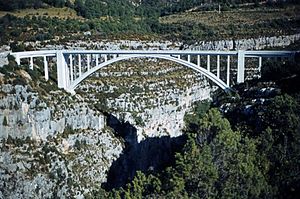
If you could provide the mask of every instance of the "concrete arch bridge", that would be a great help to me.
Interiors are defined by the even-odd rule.
[[[233,84],[242,83],[245,81],[246,61],[247,58],[251,58],[255,60],[258,72],[260,73],[262,65],[263,58],[270,57],[274,57],[279,60],[290,59],[294,58],[296,51],[212,51],[196,51],[176,50],[172,51],[166,50],[151,51],[143,50],[66,50],[48,50],[44,51],[33,51],[17,52],[11,53],[15,58],[19,66],[22,59],[29,59],[30,67],[32,70],[34,66],[34,58],[43,57],[44,71],[45,80],[49,80],[49,72],[48,63],[49,57],[56,57],[57,75],[57,83],[59,88],[62,88],[71,93],[74,93],[74,89],[85,79],[98,70],[104,67],[117,62],[134,58],[154,58],[167,60],[175,62],[200,73],[205,76],[221,88],[225,90],[229,89]]]

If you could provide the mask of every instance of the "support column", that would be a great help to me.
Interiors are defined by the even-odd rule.
[[[107,54],[105,54],[104,57],[104,62],[107,62],[108,58],[107,59]]]
[[[63,51],[57,51],[57,73],[58,87],[61,88],[67,89],[67,76],[66,63],[65,58],[62,52]]]
[[[91,70],[90,69],[90,54],[87,54],[87,71]]]
[[[181,55],[177,55],[177,58],[180,59],[181,59]]]
[[[113,54],[113,57],[114,59],[117,58],[117,54]]]
[[[96,66],[100,65],[99,64],[99,54],[96,54]]]
[[[217,55],[217,77],[220,78],[220,55]]]
[[[78,60],[79,74],[79,78],[82,74],[81,67],[81,54],[78,54]]]
[[[17,63],[17,65],[21,65],[20,60],[20,58],[18,54],[17,53],[15,59]]]
[[[210,73],[210,55],[207,55],[207,69]]]
[[[197,55],[197,66],[200,67],[201,66],[200,59],[200,55]]]
[[[33,57],[30,57],[30,69],[33,70]]]
[[[245,70],[245,56],[244,51],[240,50],[238,52],[238,60],[237,75],[237,83],[242,83],[244,82]]]
[[[42,57],[44,58],[44,72],[45,80],[48,81],[49,80],[48,67],[47,57],[46,56]]]
[[[228,55],[227,58],[227,85],[229,88],[230,84],[230,55]]]
[[[70,66],[70,70],[71,82],[74,80],[73,73],[73,57],[71,53],[69,57]]]
[[[191,57],[192,56],[188,55],[187,60],[189,63],[191,61]]]
[[[262,57],[259,57],[259,64],[258,69],[259,73],[261,73],[262,61]]]

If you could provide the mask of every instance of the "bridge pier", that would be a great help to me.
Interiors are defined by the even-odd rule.
[[[72,82],[74,78],[73,75],[73,57],[71,53],[69,57],[70,67],[70,76]]]
[[[217,77],[220,78],[220,55],[217,55]]]
[[[197,66],[200,67],[201,66],[200,59],[200,55],[197,55]]]
[[[245,67],[245,52],[241,50],[239,50],[238,53],[238,60],[237,75],[237,83],[243,83],[244,81],[245,72],[244,74]]]
[[[96,54],[96,66],[100,65],[99,64],[99,54]]]
[[[210,73],[210,55],[207,55],[207,69]]]
[[[91,58],[90,60],[90,54],[87,54],[87,69],[89,72],[90,68],[90,62]]]
[[[228,55],[227,58],[227,78],[226,83],[229,88],[230,86],[230,55]]]
[[[33,57],[31,55],[30,60],[30,69],[33,70]]]
[[[79,77],[80,77],[82,73],[81,66],[81,54],[78,54],[78,65],[79,73]]]
[[[44,72],[45,80],[48,81],[49,80],[48,67],[47,57],[45,56],[43,57],[44,61]]]
[[[18,54],[14,56],[16,57],[15,58],[17,65],[21,65],[20,58]]]
[[[262,57],[259,57],[259,64],[258,69],[259,73],[261,73],[262,61]]]
[[[58,87],[67,90],[67,79],[68,75],[67,77],[66,63],[65,58],[62,52],[63,51],[57,51],[57,75]]]

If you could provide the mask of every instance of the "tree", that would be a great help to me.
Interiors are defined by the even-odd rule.
[[[182,152],[176,156],[176,165],[174,170],[171,170],[171,177],[168,182],[170,187],[175,187],[170,191],[173,195],[186,193],[188,197],[203,198],[257,198],[267,192],[269,188],[265,178],[266,170],[261,169],[261,164],[264,164],[261,157],[257,158],[256,140],[250,139],[239,131],[233,131],[230,126],[228,120],[222,117],[218,110],[212,108],[200,121],[200,129],[196,132],[190,132],[187,142]]]
[[[75,10],[76,10],[79,15],[84,16],[86,15],[86,11],[85,6],[83,2],[83,0],[75,0],[74,5]]]
[[[8,123],[7,118],[8,117],[4,116],[2,125],[4,126],[8,126]]]
[[[271,164],[270,167],[270,184],[273,186],[275,193],[279,197],[284,195],[287,198],[291,198],[296,194],[295,190],[300,190],[300,145],[299,147],[300,139],[300,107],[296,99],[286,94],[275,97],[267,107],[262,117],[263,124],[265,128],[260,137],[260,141],[261,153],[267,156]]]

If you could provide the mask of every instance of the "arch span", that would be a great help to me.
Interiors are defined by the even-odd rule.
[[[167,55],[162,55],[154,54],[152,55],[123,55],[119,57],[109,60],[100,64],[99,65],[92,68],[84,73],[79,77],[76,79],[69,85],[67,90],[74,92],[74,88],[75,90],[79,84],[80,83],[92,74],[98,70],[108,65],[124,60],[126,60],[134,58],[155,58],[167,60],[175,62],[187,67],[202,74],[211,80],[215,83],[222,89],[226,91],[227,90],[231,88],[223,81],[217,77],[217,76],[205,69],[200,67],[193,63],[177,58]]]

